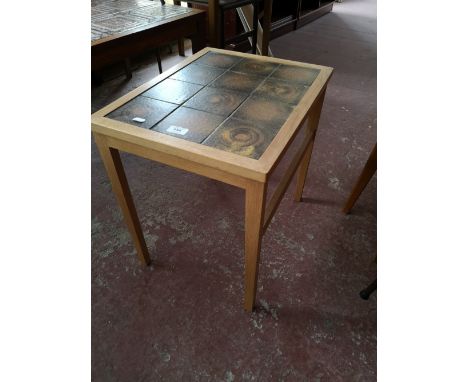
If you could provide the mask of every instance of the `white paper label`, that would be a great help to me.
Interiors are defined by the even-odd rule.
[[[166,129],[166,131],[172,133],[180,135],[184,135],[190,130],[187,128],[185,128],[177,126],[171,125],[170,127]]]
[[[140,123],[142,123],[146,121],[144,118],[136,117],[132,119],[134,121]]]

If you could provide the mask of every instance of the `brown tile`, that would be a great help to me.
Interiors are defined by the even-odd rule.
[[[153,130],[179,138],[200,143],[224,120],[224,117],[184,107],[180,107],[173,113],[156,125]],[[170,131],[180,131],[182,134]]]
[[[257,159],[261,156],[275,136],[279,129],[274,129],[257,125],[244,121],[233,118],[230,118],[215,130],[202,144],[240,155],[252,158]]]
[[[249,97],[249,99],[242,104],[234,113],[232,117],[257,124],[266,125],[272,128],[280,128],[289,116],[293,109],[292,106],[278,101],[265,99],[258,97]]]
[[[280,65],[274,63],[268,62],[264,62],[257,59],[244,59],[230,69],[232,71],[250,74],[253,74],[261,76],[267,76],[275,69]]]
[[[147,97],[177,104],[181,104],[191,97],[203,87],[203,86],[186,82],[175,80],[169,78],[159,83],[148,90],[141,95]]]
[[[220,77],[214,81],[211,85],[213,87],[217,87],[241,92],[250,93],[262,82],[264,78],[249,74],[245,74],[228,71]]]
[[[243,58],[236,56],[210,52],[200,57],[196,62],[197,64],[201,64],[214,67],[227,69],[229,68],[241,60]]]
[[[224,116],[226,117],[230,114],[248,97],[248,93],[243,93],[222,89],[220,88],[206,87],[198,93],[184,104],[184,106]]]
[[[295,66],[285,65],[280,65],[280,67],[275,71],[273,73],[270,77],[282,79],[288,81],[299,83],[306,85],[312,84],[315,79],[318,75],[320,71],[319,69],[314,69]]]
[[[308,88],[308,86],[296,83],[292,83],[284,81],[278,79],[268,78],[257,88],[253,94],[255,96],[263,97],[267,99],[272,99],[280,101],[286,103],[294,105],[298,104],[306,92]]]
[[[124,122],[137,126],[145,128],[150,128],[174,110],[178,106],[173,104],[164,102],[150,98],[140,96],[133,99],[119,108],[108,114],[105,117]],[[146,121],[140,123],[140,122],[133,121],[133,118],[142,118]]]
[[[192,64],[182,69],[170,77],[170,78],[178,80],[197,84],[202,85],[206,85],[222,74],[226,70],[217,68],[201,65]]]

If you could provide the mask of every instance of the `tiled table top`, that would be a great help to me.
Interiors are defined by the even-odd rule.
[[[257,59],[215,52],[209,52],[105,116],[106,117],[158,132],[255,159],[261,156],[319,74],[320,69],[268,62]]]
[[[91,10],[92,10],[91,41],[95,41],[110,36],[130,31],[133,29],[144,27],[147,25],[163,21],[184,14],[192,12],[193,11],[189,8],[167,4],[162,6],[159,0],[152,1],[150,0],[93,0]]]

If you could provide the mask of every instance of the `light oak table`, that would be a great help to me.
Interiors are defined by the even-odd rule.
[[[122,151],[236,186],[245,190],[245,291],[244,306],[247,311],[252,311],[255,301],[258,268],[262,236],[266,230],[295,173],[297,177],[295,200],[301,199],[327,85],[332,73],[332,68],[268,57],[209,48],[205,48],[159,76],[134,90],[92,115],[92,129],[95,140],[141,261],[149,265],[150,258],[119,154]],[[266,193],[270,176],[296,137],[301,143],[267,204]]]

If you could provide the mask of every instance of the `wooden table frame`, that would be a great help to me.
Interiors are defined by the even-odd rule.
[[[150,258],[118,151],[123,151],[161,163],[239,187],[245,190],[245,287],[244,309],[251,312],[255,302],[258,268],[262,238],[293,176],[297,171],[297,180],[294,200],[300,202],[306,178],[327,84],[332,74],[332,68],[263,56],[255,56],[263,61],[321,69],[320,73],[291,114],[261,157],[257,160],[249,158],[131,125],[104,117],[107,114],[209,51],[225,53],[245,57],[247,54],[211,48],[205,48],[149,82],[141,86],[92,115],[92,129],[96,143],[135,245],[139,257],[144,264],[149,264]],[[302,127],[305,121],[305,137],[267,205],[265,200],[269,177]]]
[[[98,70],[110,64],[124,60],[129,57],[158,47],[176,40],[180,41],[181,38],[189,38],[192,42],[192,51],[194,54],[206,46],[206,26],[205,22],[206,12],[192,8],[191,11],[165,20],[153,23],[118,34],[105,37],[91,42],[91,70]]]

